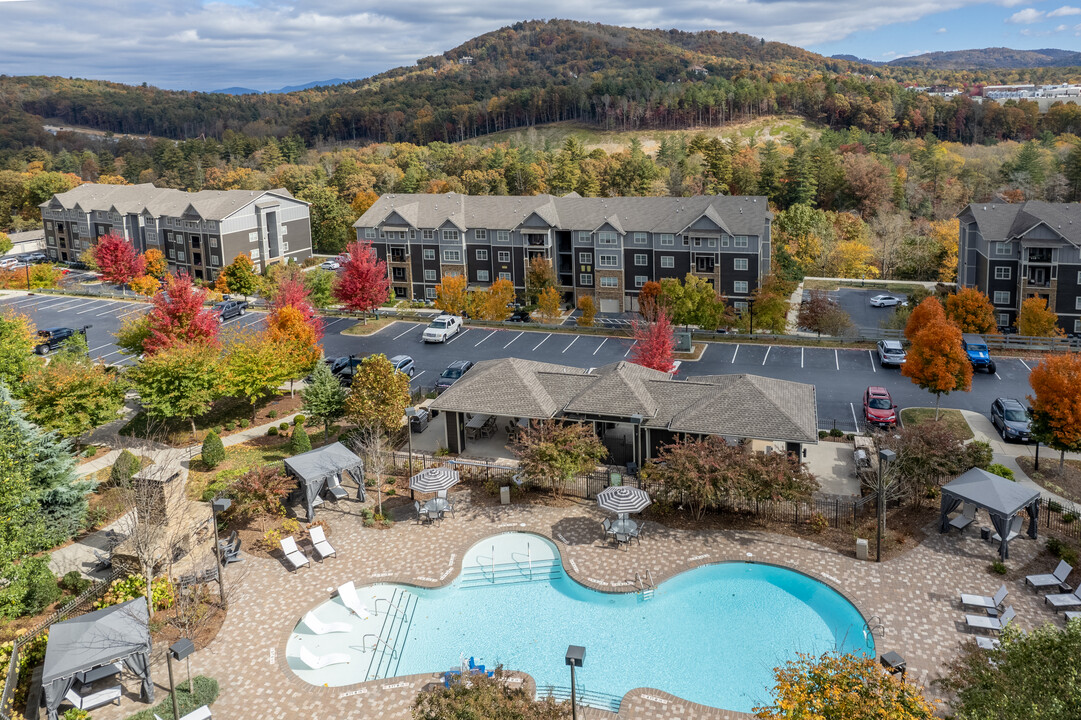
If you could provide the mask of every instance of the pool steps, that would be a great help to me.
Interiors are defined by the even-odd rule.
[[[575,695],[576,704],[580,706],[587,706],[615,713],[619,711],[622,700],[621,696],[600,692],[585,690],[580,686],[576,688]],[[551,697],[558,701],[570,701],[571,694],[569,686],[546,686],[542,689],[538,687],[537,692],[537,698]]]
[[[520,561],[497,564],[483,563],[463,569],[459,581],[459,586],[465,588],[533,582],[549,581],[561,577],[563,573],[559,559],[536,559],[529,562]]]
[[[384,614],[382,626],[372,645],[373,655],[365,676],[365,681],[396,676],[403,649],[418,601],[418,596],[396,587]]]

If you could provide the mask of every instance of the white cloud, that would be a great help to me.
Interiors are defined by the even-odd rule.
[[[1027,8],[1013,14],[1004,21],[1013,24],[1032,24],[1038,22],[1044,18],[1045,12],[1032,8]]]
[[[1081,15],[1081,8],[1069,6],[1062,6],[1057,9],[1052,11],[1047,14],[1048,18],[1070,16],[1077,15]]]
[[[947,28],[945,27],[940,27],[936,32],[936,34],[944,34],[948,32]]]

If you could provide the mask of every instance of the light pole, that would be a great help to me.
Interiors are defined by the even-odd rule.
[[[565,658],[566,665],[570,666],[571,670],[571,691],[572,713],[572,720],[577,720],[576,709],[576,692],[575,667],[582,667],[585,653],[585,647],[570,645],[567,650]]]
[[[215,554],[218,564],[218,572],[219,590],[221,601],[223,606],[227,606],[226,595],[223,577],[225,564],[223,560],[217,529],[217,516],[226,511],[231,507],[231,501],[229,498],[219,497],[212,500],[212,520]]]
[[[412,435],[412,419],[418,415],[418,410],[414,407],[408,407],[404,410],[407,417],[408,460],[408,470],[410,480],[412,476],[412,445],[411,441]],[[410,492],[410,499],[414,500],[414,491],[411,487]]]
[[[881,562],[881,542],[884,529],[885,500],[884,473],[885,467],[896,459],[896,453],[889,449],[880,449],[878,455],[879,460],[878,467],[877,507],[877,529],[876,552],[876,562]]]
[[[189,694],[193,694],[193,689],[190,671],[190,661],[188,659],[195,649],[194,644],[190,639],[182,638],[169,647],[167,654],[167,663],[170,686],[170,692],[172,699],[174,718],[180,717],[174,679],[172,661],[174,660],[188,660],[188,664]]]

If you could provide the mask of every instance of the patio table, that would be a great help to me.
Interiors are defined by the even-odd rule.
[[[608,534],[633,534],[638,526],[635,521],[625,517],[615,519],[611,523],[608,530]]]
[[[486,415],[475,415],[466,422],[466,429],[467,439],[476,439],[477,437],[488,421],[490,416]]]
[[[122,666],[120,662],[107,664],[83,673],[76,673],[74,678],[84,685],[89,685],[99,680],[117,675],[122,672]]]
[[[424,505],[430,516],[440,515],[450,509],[451,505],[447,499],[437,497],[427,501]]]

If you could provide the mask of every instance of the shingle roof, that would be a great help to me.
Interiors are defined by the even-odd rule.
[[[972,203],[961,214],[970,214],[975,221],[984,240],[990,242],[1000,242],[1010,240],[1018,237],[1040,223],[1044,223],[1073,245],[1081,247],[1081,203],[1051,203],[1043,201],[1028,201],[1023,203]]]
[[[593,230],[608,222],[616,223],[624,232],[680,233],[704,214],[735,235],[762,235],[765,218],[771,218],[766,197],[738,196],[649,197],[582,198],[571,194],[561,197],[547,195],[525,196],[469,196],[453,193],[439,195],[421,194],[384,194],[354,223],[354,227],[376,227],[393,211],[397,211],[418,228],[438,228],[449,219],[464,228],[514,229],[534,212],[560,229]]]
[[[200,218],[208,220],[222,220],[267,194],[296,200],[286,189],[277,189],[266,191],[230,190],[205,190],[197,192],[188,192],[145,184],[123,186],[87,183],[64,193],[59,193],[39,207],[71,209],[78,207],[84,211],[108,211],[113,209],[122,214],[149,212],[153,216],[182,217],[186,211],[193,210]]]
[[[514,358],[482,361],[431,404],[438,410],[541,419],[572,415],[624,418],[642,414],[645,427],[700,434],[809,443],[817,443],[817,411],[814,385],[750,375],[701,376],[686,380],[675,380],[666,374],[623,361],[588,371],[578,368]]]

